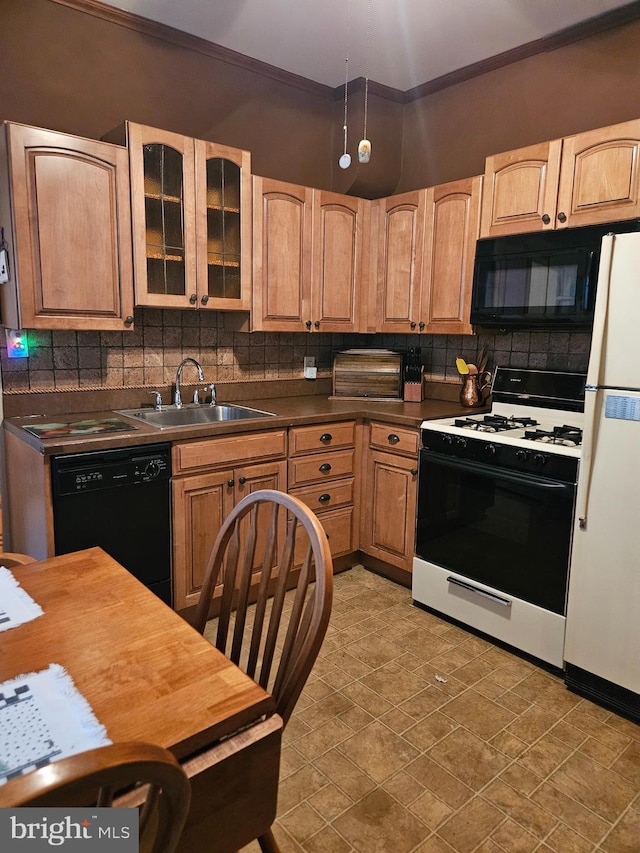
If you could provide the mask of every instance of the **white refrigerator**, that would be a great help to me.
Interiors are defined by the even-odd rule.
[[[569,689],[640,721],[640,232],[604,236],[597,288],[593,333],[585,397],[585,422],[577,494],[568,593],[565,645],[566,683]]]

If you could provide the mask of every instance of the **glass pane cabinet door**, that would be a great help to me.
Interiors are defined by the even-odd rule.
[[[210,299],[241,299],[241,213],[241,167],[225,158],[209,158],[206,163],[207,201],[207,277],[206,292]]]
[[[150,143],[143,146],[146,242],[147,286],[148,294],[186,295],[185,262],[183,157],[182,153],[167,145],[156,143]]]

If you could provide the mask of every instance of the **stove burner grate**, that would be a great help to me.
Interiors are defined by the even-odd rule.
[[[524,438],[530,440],[539,442],[569,446],[580,446],[582,439],[582,430],[577,427],[566,425],[553,427],[551,431],[538,429],[530,431],[525,431]]]
[[[481,432],[489,432],[494,433],[531,426],[535,426],[539,423],[535,419],[528,417],[507,417],[500,415],[494,415],[488,414],[481,419],[475,418],[463,418],[454,420],[454,425],[458,427]]]

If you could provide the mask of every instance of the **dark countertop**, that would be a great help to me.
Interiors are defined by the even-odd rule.
[[[25,416],[5,419],[4,428],[46,456],[75,453],[165,442],[172,442],[259,431],[324,422],[328,420],[347,420],[351,418],[364,418],[412,428],[418,427],[423,420],[450,417],[489,410],[489,405],[471,410],[462,406],[456,401],[429,398],[421,402],[354,400],[339,400],[320,395],[312,395],[243,400],[240,404],[274,413],[275,417],[250,419],[160,430],[146,424],[128,419],[112,411],[97,411],[77,413]],[[131,423],[131,431],[41,439],[27,432],[23,427],[55,423],[71,423],[79,420],[115,418]]]

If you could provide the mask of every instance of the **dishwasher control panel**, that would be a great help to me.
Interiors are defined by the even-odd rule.
[[[53,469],[55,473],[53,480],[54,493],[61,496],[81,492],[86,492],[171,478],[171,467],[170,446],[166,444],[133,449],[77,454],[54,458]]]

